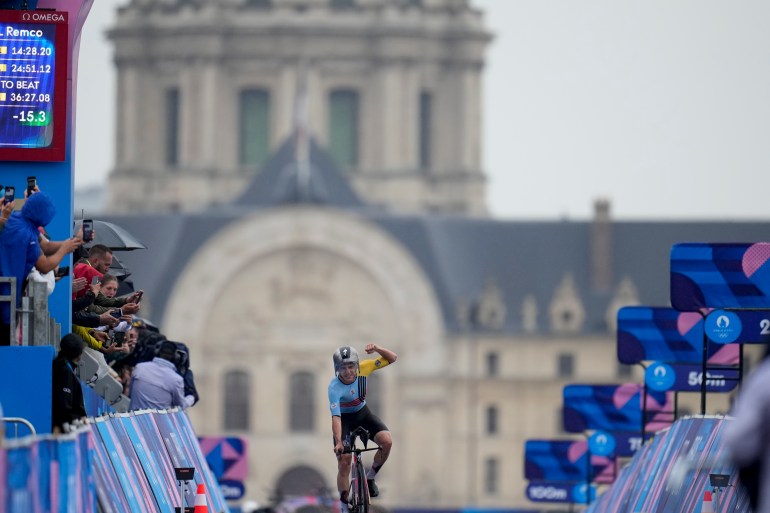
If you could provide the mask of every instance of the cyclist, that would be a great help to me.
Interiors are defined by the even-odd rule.
[[[359,426],[367,430],[380,449],[375,452],[373,464],[366,477],[370,496],[375,498],[379,493],[375,480],[376,474],[388,458],[392,445],[392,438],[388,429],[380,419],[372,413],[366,404],[367,378],[373,372],[395,362],[398,356],[392,351],[374,344],[368,344],[365,348],[366,354],[379,353],[379,358],[359,361],[359,355],[355,348],[348,346],[339,347],[334,353],[333,358],[336,376],[329,383],[328,394],[332,419],[332,426],[334,449],[338,462],[337,484],[340,495],[342,513],[348,513],[348,499],[349,481],[352,459],[351,454],[343,454],[343,442],[349,443],[349,433]]]

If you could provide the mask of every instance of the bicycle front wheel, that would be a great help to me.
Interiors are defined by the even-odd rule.
[[[358,513],[369,513],[369,501],[368,488],[363,464],[358,464],[356,467],[356,476],[357,488],[356,492],[358,505]]]

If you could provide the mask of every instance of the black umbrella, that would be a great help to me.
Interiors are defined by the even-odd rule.
[[[131,273],[127,267],[113,254],[112,261],[108,272],[120,280],[124,279],[131,275]]]
[[[101,244],[109,248],[114,251],[126,251],[138,249],[147,249],[145,245],[123,228],[113,223],[97,220],[93,220],[95,236],[89,245],[96,244]]]

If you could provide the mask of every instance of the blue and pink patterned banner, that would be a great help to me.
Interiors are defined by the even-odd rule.
[[[588,475],[588,442],[584,440],[575,441],[555,440],[528,440],[525,444],[525,479],[532,481],[541,481],[584,482],[611,483],[614,479],[617,470],[615,459],[610,457],[591,455],[591,476]]]
[[[690,243],[676,244],[672,247],[670,255],[670,293],[672,306],[677,310],[694,312],[706,308],[751,308],[766,309],[770,308],[770,243],[764,242],[754,243]]]
[[[214,476],[218,480],[224,497],[228,500],[237,500],[242,498],[245,492],[245,482],[248,476],[248,468],[247,439],[240,437],[200,437],[200,447]]]
[[[609,432],[620,431],[642,431],[643,402],[644,386],[637,384],[605,385],[590,385],[575,384],[565,386],[563,390],[563,416],[565,432],[581,433],[587,430],[601,430]],[[645,431],[651,433],[668,426],[672,423],[674,411],[672,392],[657,392],[648,390],[646,396],[646,408]]]
[[[704,336],[704,320],[699,312],[682,312],[666,307],[635,306],[620,308],[617,317],[617,352],[619,362],[627,364],[634,364],[644,361],[659,361],[667,363],[702,363]],[[711,342],[707,346],[708,364],[737,365],[739,361],[739,348],[735,346],[727,346]]]

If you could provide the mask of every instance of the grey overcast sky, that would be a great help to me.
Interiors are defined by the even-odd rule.
[[[611,199],[613,216],[618,219],[770,219],[770,30],[770,2],[755,0],[732,2],[715,0],[471,0],[485,12],[486,25],[496,36],[488,49],[484,88],[484,168],[488,175],[488,203],[494,217],[522,219],[585,219],[591,216],[593,200],[600,197]],[[113,20],[115,7],[126,1],[96,0],[81,41],[75,184],[80,187],[105,181],[114,160],[114,77],[110,47],[103,33]]]

